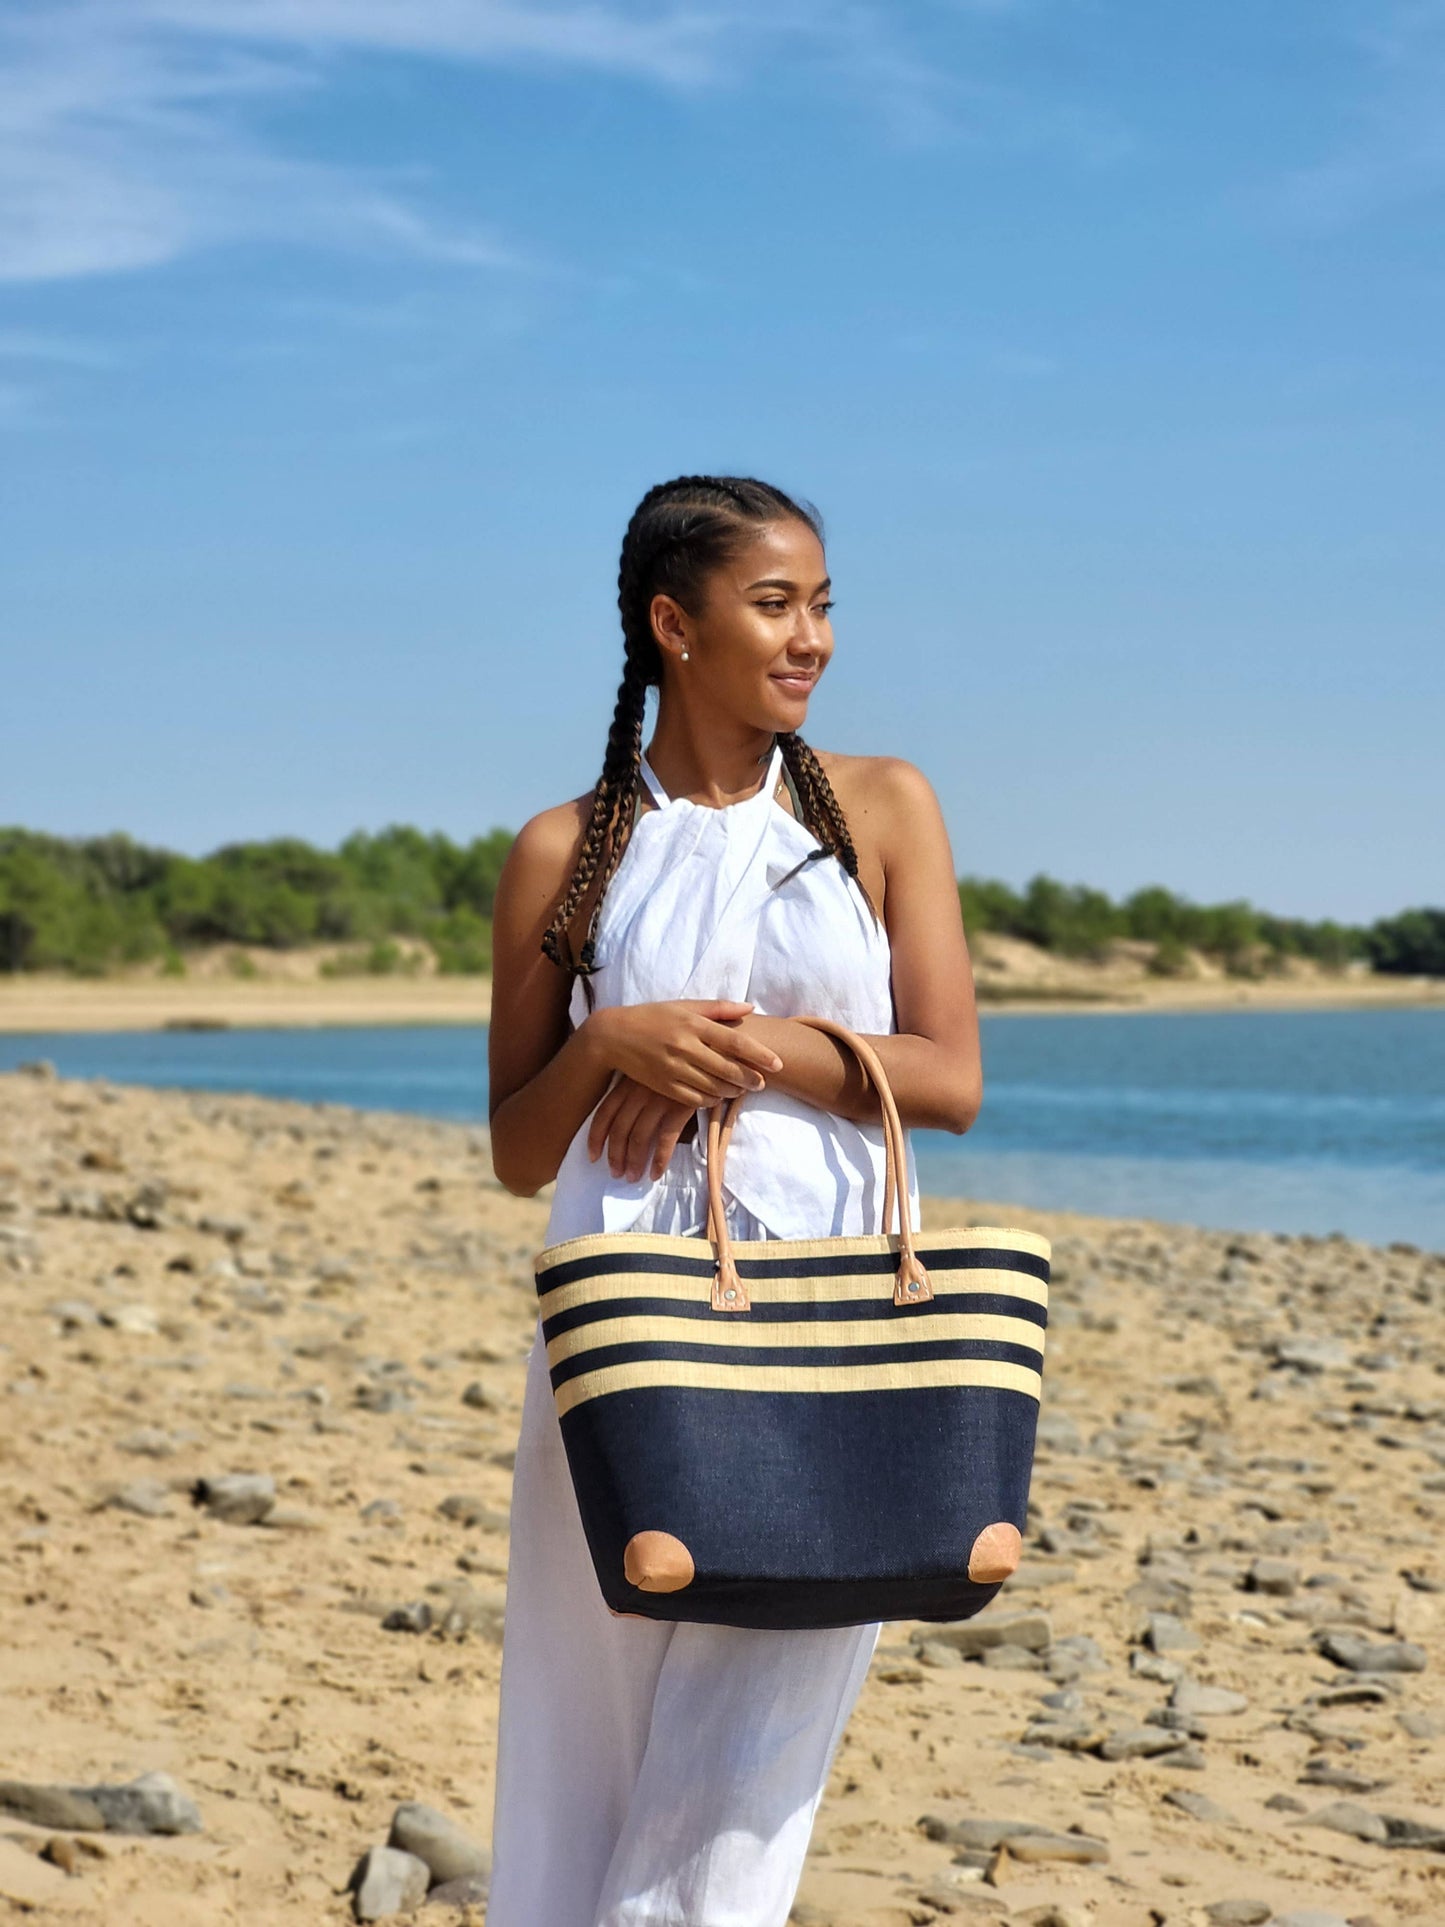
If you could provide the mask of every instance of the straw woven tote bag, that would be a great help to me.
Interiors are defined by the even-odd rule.
[[[893,1619],[959,1620],[985,1607],[1019,1562],[1040,1400],[1051,1244],[1028,1230],[975,1226],[914,1234],[908,1221],[904,1130],[880,1059],[865,1039],[830,1018],[799,1019],[846,1042],[862,1063],[881,1099],[887,1153],[883,1229],[877,1234],[801,1240],[731,1240],[721,1186],[738,1098],[709,1112],[706,1155],[710,1213],[705,1237],[623,1232],[583,1235],[543,1249],[534,1263],[547,1359],[574,1489],[602,1594],[611,1610],[655,1619],[769,1628],[818,1628]]]

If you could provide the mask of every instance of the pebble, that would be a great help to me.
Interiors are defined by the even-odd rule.
[[[473,1840],[451,1818],[424,1803],[408,1802],[398,1806],[393,1815],[387,1845],[413,1855],[425,1863],[434,1882],[441,1883],[457,1882],[468,1878],[488,1876],[490,1869],[490,1857],[486,1849]]]
[[[1299,1819],[1295,1824],[1332,1830],[1374,1844],[1383,1844],[1388,1837],[1388,1829],[1382,1819],[1356,1803],[1348,1801],[1337,1801]]]
[[[1351,1632],[1330,1632],[1318,1636],[1316,1644],[1323,1655],[1348,1670],[1359,1673],[1423,1672],[1427,1663],[1427,1654],[1421,1646],[1401,1640],[1384,1643],[1373,1643]]]
[[[1176,1750],[1182,1744],[1179,1735],[1155,1726],[1143,1726],[1117,1730],[1102,1741],[1097,1750],[1101,1758],[1112,1761],[1151,1757]]]
[[[191,1494],[195,1504],[204,1508],[211,1516],[227,1523],[243,1525],[258,1523],[272,1511],[276,1502],[275,1480],[268,1475],[248,1474],[226,1474],[213,1478],[202,1478],[196,1481]]]
[[[1202,1644],[1200,1637],[1174,1614],[1167,1612],[1150,1612],[1144,1634],[1145,1643],[1156,1654],[1182,1651],[1197,1650]]]
[[[1271,1920],[1273,1910],[1267,1902],[1249,1899],[1228,1899],[1208,1904],[1204,1910],[1211,1927],[1260,1927]]]
[[[373,1846],[364,1854],[354,1870],[350,1884],[355,1918],[359,1921],[369,1921],[413,1910],[426,1898],[431,1878],[427,1864],[412,1854],[386,1846]]]
[[[1187,1813],[1194,1819],[1211,1824],[1233,1827],[1239,1823],[1228,1810],[1205,1794],[1187,1789],[1171,1789],[1164,1796],[1165,1802]]]
[[[1300,1583],[1300,1571],[1298,1565],[1291,1561],[1274,1558],[1257,1558],[1249,1568],[1244,1581],[1247,1590],[1274,1596],[1289,1597],[1297,1591]]]
[[[424,1601],[409,1603],[392,1608],[382,1618],[381,1625],[383,1630],[420,1634],[430,1630],[435,1620],[430,1604]]]
[[[110,1494],[104,1502],[107,1507],[123,1510],[144,1517],[156,1518],[172,1516],[171,1494],[168,1488],[158,1480],[140,1480],[123,1485]]]
[[[431,1889],[424,1904],[428,1907],[445,1906],[460,1908],[484,1905],[488,1897],[489,1879],[482,1875],[471,1875],[439,1884]]]
[[[1227,1689],[1206,1685],[1186,1676],[1175,1682],[1170,1698],[1170,1706],[1188,1719],[1222,1717],[1239,1714],[1248,1710],[1249,1702],[1244,1695]]]
[[[1051,1623],[1047,1615],[1039,1612],[1024,1612],[1012,1614],[990,1612],[979,1619],[931,1627],[926,1637],[927,1643],[951,1647],[965,1659],[979,1658],[986,1648],[1010,1645],[1032,1652],[1045,1652],[1052,1643]]]

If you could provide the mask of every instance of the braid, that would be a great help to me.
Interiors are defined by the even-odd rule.
[[[877,921],[877,913],[860,879],[858,859],[843,810],[815,752],[793,731],[779,736],[784,762],[796,786],[803,809],[805,826],[836,859],[857,884]]]
[[[638,784],[647,688],[662,685],[662,655],[651,627],[651,603],[658,593],[670,595],[689,612],[703,604],[707,577],[746,541],[750,527],[785,519],[802,520],[822,539],[822,524],[815,510],[768,484],[749,478],[687,475],[657,485],[647,491],[632,514],[622,544],[618,576],[618,604],[624,640],[624,664],[603,762],[574,871],[540,948],[552,962],[581,976],[591,1001],[589,978],[595,967],[595,936],[604,898],[630,840],[634,813],[628,807]],[[781,736],[785,760],[797,786],[808,827],[856,880],[857,859],[843,813],[814,753],[797,736]],[[573,920],[595,881],[598,885],[584,941],[574,958],[570,933]]]

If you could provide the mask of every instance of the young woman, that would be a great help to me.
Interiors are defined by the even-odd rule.
[[[546,1243],[602,1229],[702,1234],[708,1206],[698,1124],[719,1101],[744,1092],[726,1164],[726,1220],[735,1238],[851,1236],[879,1229],[885,1156],[877,1099],[850,1051],[793,1016],[829,1015],[871,1039],[887,1070],[904,1124],[966,1131],[980,1107],[981,1081],[973,986],[949,842],[931,784],[904,759],[815,753],[798,735],[834,646],[821,526],[815,511],[758,480],[688,476],[652,488],[631,517],[618,576],[625,666],[597,787],[528,821],[512,848],[496,894],[490,1056],[492,1151],[498,1178],[523,1196],[556,1179]],[[783,1927],[832,1758],[873,1654],[878,1625],[780,1632],[615,1616],[602,1600],[578,1517],[539,1336],[530,1361],[516,1465],[501,1696],[490,1927]],[[870,673],[889,676],[909,657],[905,636]],[[642,751],[646,691],[659,690],[652,742]],[[909,1145],[908,1204],[916,1227],[919,1193]]]

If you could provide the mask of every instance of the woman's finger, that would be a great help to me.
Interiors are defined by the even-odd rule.
[[[595,1162],[601,1154],[615,1118],[632,1080],[622,1075],[600,1101],[594,1112],[588,1135],[588,1152],[590,1160]]]
[[[702,1040],[713,1049],[738,1063],[761,1072],[775,1072],[783,1068],[783,1060],[768,1047],[740,1030],[725,1024],[708,1021],[703,1028]]]

